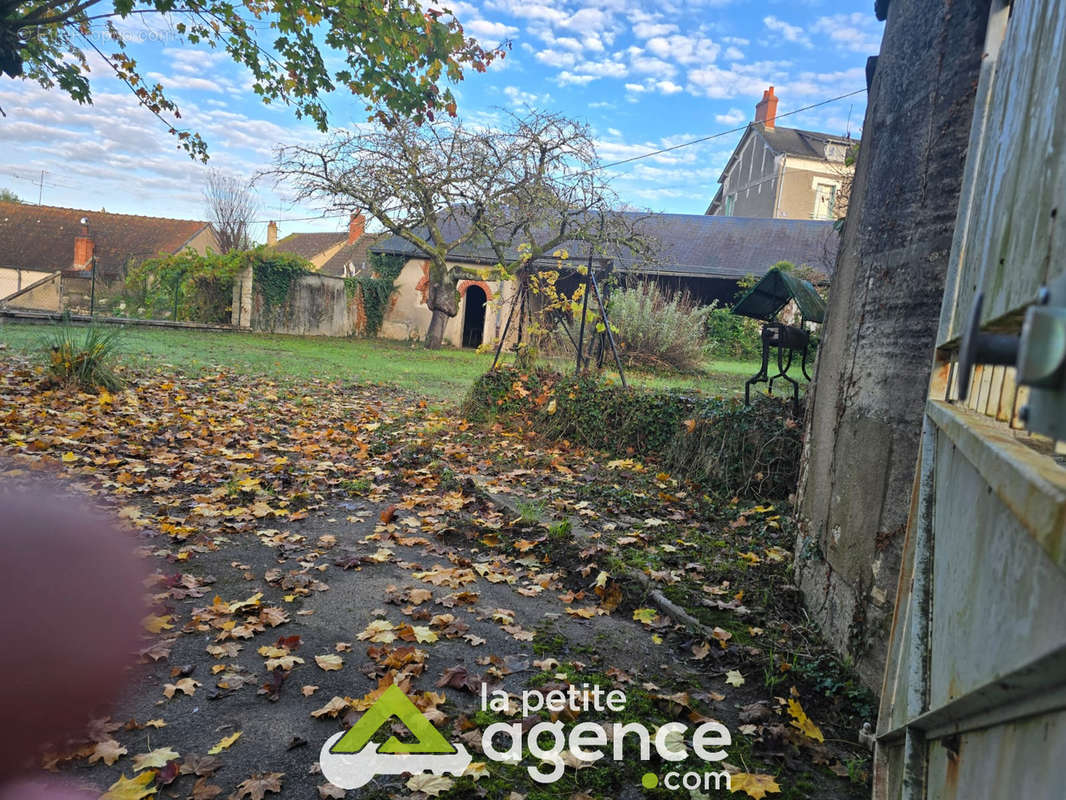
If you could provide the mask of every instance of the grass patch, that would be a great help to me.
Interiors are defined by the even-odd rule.
[[[460,402],[472,383],[491,366],[493,354],[447,348],[431,352],[420,345],[381,339],[349,339],[252,333],[161,329],[131,326],[124,329],[116,350],[124,367],[191,374],[221,368],[240,374],[266,378],[283,384],[341,380],[394,385],[437,400]],[[706,394],[734,396],[743,392],[744,381],[759,368],[757,363],[720,361],[704,363],[704,374],[669,376],[627,373],[627,377],[634,385],[660,389],[673,388]],[[15,351],[44,353],[60,326],[0,322],[0,342]]]

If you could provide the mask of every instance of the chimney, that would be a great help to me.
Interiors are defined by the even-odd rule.
[[[756,105],[755,118],[755,123],[762,123],[766,128],[773,129],[775,120],[778,102],[778,98],[774,95],[774,87],[770,86],[764,93],[761,101]]]
[[[87,269],[91,266],[94,254],[94,241],[90,233],[87,218],[82,218],[80,221],[82,229],[80,234],[75,236],[74,241],[73,267],[76,269]]]
[[[269,221],[267,229],[267,246],[276,246],[278,239],[278,227],[276,221]]]
[[[361,238],[365,230],[365,217],[360,213],[351,214],[349,229],[348,244],[354,244]]]

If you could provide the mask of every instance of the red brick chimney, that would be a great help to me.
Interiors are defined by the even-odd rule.
[[[278,227],[276,221],[269,221],[267,229],[267,245],[272,246],[276,245],[278,240]]]
[[[351,214],[349,229],[348,244],[354,244],[360,239],[365,231],[365,225],[366,221],[364,216],[361,213]]]
[[[756,105],[755,118],[755,123],[763,123],[766,128],[773,129],[775,125],[775,120],[778,102],[778,98],[774,94],[774,87],[770,86],[764,93],[761,101]]]
[[[74,242],[73,267],[76,269],[88,269],[91,267],[94,254],[94,241],[90,233],[88,224],[86,219],[82,217],[81,222],[82,229],[80,234],[75,236]]]

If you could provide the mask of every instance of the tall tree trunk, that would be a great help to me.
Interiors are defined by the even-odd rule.
[[[430,283],[427,294],[427,304],[433,314],[426,336],[425,345],[427,349],[439,349],[442,345],[447,320],[457,315],[459,298],[457,288],[457,281],[448,275],[446,266],[440,266],[434,265],[430,270]]]
[[[426,349],[440,349],[442,345],[445,328],[449,316],[443,311],[439,309],[434,309],[426,337],[425,344]]]

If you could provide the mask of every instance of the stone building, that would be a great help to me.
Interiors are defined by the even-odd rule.
[[[707,215],[805,220],[835,220],[845,215],[853,166],[849,163],[860,142],[854,138],[776,126],[778,98],[770,85],[756,108],[755,120],[747,128],[719,178],[720,188],[706,211]]]

